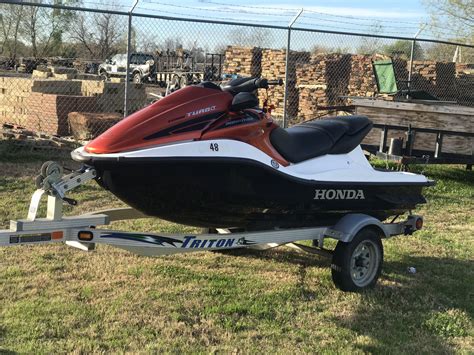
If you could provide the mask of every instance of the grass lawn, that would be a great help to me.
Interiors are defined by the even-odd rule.
[[[329,260],[296,252],[284,247],[264,252],[237,252],[232,255],[209,252],[157,258],[140,257],[108,246],[99,246],[95,252],[87,253],[62,245],[0,248],[0,352],[101,352],[134,351],[269,353],[321,352],[430,353],[474,353],[474,174],[461,167],[427,167],[425,173],[439,183],[425,192],[429,203],[415,212],[425,215],[425,229],[413,236],[393,238],[384,242],[385,260],[383,272],[376,289],[360,294],[344,293],[333,287],[329,267]],[[0,161],[0,228],[7,228],[9,219],[24,218],[34,186],[33,178],[45,158],[17,157]],[[123,204],[91,182],[70,196],[80,201],[79,207],[65,209],[70,215]],[[158,220],[146,219],[132,222],[115,223],[112,227],[148,231],[183,232],[193,229]],[[409,274],[406,269],[411,266],[417,267],[417,274]]]

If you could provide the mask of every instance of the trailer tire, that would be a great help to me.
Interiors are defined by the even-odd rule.
[[[109,77],[106,71],[105,70],[101,70],[99,73],[100,78],[104,81],[106,81],[110,78]]]
[[[142,83],[142,77],[140,73],[141,72],[135,72],[132,79],[133,83],[137,84]]]
[[[172,78],[170,82],[170,87],[172,91],[175,91],[179,89],[180,82],[180,78],[179,76],[175,74]]]
[[[179,87],[180,89],[186,87],[188,84],[188,79],[186,75],[185,75],[181,76],[181,77],[179,81]]]
[[[331,266],[332,278],[335,285],[343,291],[355,292],[374,287],[380,275],[383,262],[383,247],[381,239],[381,233],[376,228],[366,227],[359,231],[354,237],[350,243],[339,241],[334,251]]]

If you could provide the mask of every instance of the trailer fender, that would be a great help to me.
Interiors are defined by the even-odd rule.
[[[335,226],[330,229],[337,232],[337,239],[343,242],[351,242],[355,235],[362,229],[368,226],[373,226],[379,229],[383,233],[383,237],[389,237],[389,234],[384,225],[377,219],[373,217],[363,214],[347,214],[338,221]]]

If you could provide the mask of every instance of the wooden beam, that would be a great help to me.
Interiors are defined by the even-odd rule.
[[[364,107],[388,109],[411,111],[427,112],[434,113],[440,113],[460,115],[470,115],[474,116],[474,108],[471,107],[455,105],[443,103],[437,103],[434,100],[433,104],[426,104],[411,102],[405,102],[381,100],[375,100],[352,98],[353,102],[355,106],[360,107]]]

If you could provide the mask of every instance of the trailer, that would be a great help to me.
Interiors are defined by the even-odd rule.
[[[392,101],[361,98],[352,98],[356,114],[368,116],[374,123],[374,130],[367,135],[362,144],[364,149],[384,160],[390,160],[403,165],[412,164],[465,164],[467,169],[471,169],[474,162],[474,107],[460,106],[453,102],[426,100]]]
[[[466,165],[466,170],[471,170],[474,163],[474,144],[470,154],[443,152],[443,142],[446,137],[451,138],[456,137],[474,142],[474,133],[470,132],[460,132],[437,129],[412,127],[411,125],[405,126],[382,124],[373,124],[374,128],[381,130],[381,136],[379,145],[369,144],[362,144],[363,149],[383,160],[391,161],[404,166],[411,164],[455,164]],[[417,133],[426,133],[431,135],[434,147],[432,150],[414,149],[415,142]],[[405,132],[405,141],[403,137],[391,139],[390,144],[388,144],[389,131]]]
[[[88,166],[63,176],[63,168],[55,162],[46,162],[36,180],[37,189],[32,196],[26,219],[11,220],[9,229],[0,230],[0,247],[62,243],[86,251],[93,251],[98,244],[111,245],[144,256],[155,256],[202,251],[224,251],[244,248],[251,249],[264,250],[286,245],[298,250],[331,258],[331,269],[333,281],[337,287],[344,291],[358,291],[375,286],[380,273],[383,261],[383,252],[382,239],[400,235],[410,235],[423,227],[423,218],[418,215],[410,215],[400,222],[383,223],[368,215],[356,213],[347,214],[334,225],[316,227],[246,231],[230,229],[209,230],[203,234],[165,234],[153,232],[144,232],[113,230],[104,227],[115,221],[143,218],[153,218],[131,208],[112,209],[72,216],[63,216],[63,204],[77,205],[77,201],[65,196],[68,192],[96,178],[96,171]],[[45,195],[47,202],[47,212],[44,218],[37,217],[38,209]],[[333,239],[337,241],[336,249],[330,250],[325,248],[325,239]],[[303,244],[299,241],[312,240],[312,245]]]
[[[169,91],[174,91],[189,85],[197,84],[203,81],[221,82],[222,78],[222,70],[224,58],[224,54],[206,53],[204,56],[204,63],[197,63],[194,57],[186,53],[181,55],[171,54],[162,55],[157,57],[157,61],[155,66],[154,81],[162,87],[168,87]]]

